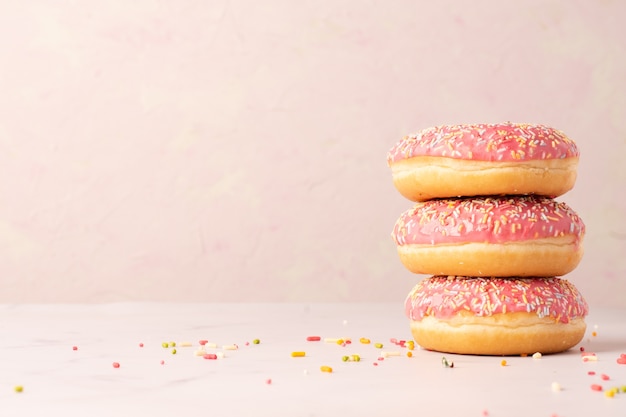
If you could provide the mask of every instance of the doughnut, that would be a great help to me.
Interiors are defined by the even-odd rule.
[[[428,350],[451,353],[483,355],[511,355],[562,352],[576,345],[583,337],[586,329],[585,318],[588,312],[588,305],[574,285],[567,280],[555,277],[543,278],[521,278],[517,277],[501,278],[490,278],[447,276],[432,276],[421,281],[412,289],[405,301],[405,312],[410,321],[411,332],[417,344]]]
[[[413,208],[403,213],[396,222],[392,234],[401,261],[409,271],[420,274],[435,275],[493,276],[560,276],[572,271],[579,263],[583,255],[582,241],[585,233],[585,225],[578,215],[565,203],[541,196],[500,196],[488,197],[440,199],[416,203]]]
[[[534,194],[557,197],[572,189],[575,183],[579,154],[576,144],[562,132],[543,125],[505,123],[499,124],[445,125],[426,129],[416,134],[405,136],[388,152],[387,161],[391,171],[394,185],[403,196],[413,201],[424,201],[435,198],[488,195]]]

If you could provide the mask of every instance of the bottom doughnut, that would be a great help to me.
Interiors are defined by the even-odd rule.
[[[449,353],[484,355],[512,355],[562,352],[574,346],[581,341],[586,330],[585,317],[588,311],[587,304],[574,285],[564,279],[554,277],[544,278],[490,278],[447,276],[433,276],[418,283],[406,299],[405,308],[415,342],[425,349]]]

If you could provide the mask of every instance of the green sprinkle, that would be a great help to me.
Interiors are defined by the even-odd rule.
[[[177,353],[176,349],[172,349],[171,352],[172,354],[176,354]]]
[[[260,344],[260,340],[258,339],[254,339],[253,342],[253,344]]]
[[[342,361],[347,362],[349,359],[349,357],[347,356],[343,356],[342,359]]]

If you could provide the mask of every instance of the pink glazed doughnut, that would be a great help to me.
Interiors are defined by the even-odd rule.
[[[415,273],[433,275],[496,276],[558,276],[567,274],[577,266],[583,255],[583,240],[586,227],[578,215],[566,204],[547,197],[536,196],[494,197],[439,199],[417,203],[413,208],[403,213],[396,222],[392,233],[401,261],[408,270]]]
[[[554,277],[544,278],[486,278],[447,276],[433,276],[418,283],[409,294],[405,302],[405,312],[410,321],[411,332],[416,342],[425,349],[449,353],[487,355],[511,355],[540,353],[554,353],[564,351],[579,343],[586,330],[585,318],[588,313],[588,305],[574,285],[566,280]]]
[[[406,136],[388,152],[387,161],[391,171],[394,185],[403,196],[413,201],[424,201],[435,198],[488,195],[516,195],[533,194],[557,197],[567,192],[574,186],[579,156],[578,147],[563,132],[541,125],[505,123],[439,126],[426,129],[416,134]]]

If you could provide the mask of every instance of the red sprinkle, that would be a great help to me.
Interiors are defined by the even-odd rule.
[[[596,374],[596,372],[594,371],[588,371],[588,375],[591,375],[592,376]]]
[[[617,359],[617,363],[620,364],[626,364],[626,356],[621,356]],[[622,355],[624,355],[623,353]]]
[[[597,384],[592,384],[591,387],[592,390],[597,391],[602,391],[603,389],[601,385]]]
[[[320,341],[321,339],[321,337],[319,336],[309,336],[305,339],[308,341]]]
[[[383,361],[384,359],[384,357],[380,356],[382,357],[378,357],[377,360],[379,361]]]
[[[139,343],[139,347],[142,347],[140,348],[144,347],[144,344],[143,343]]]
[[[582,352],[586,351],[585,350],[585,349],[582,345],[580,348],[581,353]]]
[[[267,379],[266,382],[266,384],[270,385],[271,383],[272,385],[272,379]]]
[[[215,360],[217,359],[217,355],[215,354],[207,354],[203,355],[203,358],[206,359]]]
[[[117,362],[113,362],[112,366],[115,368],[119,368],[120,366],[121,365]]]
[[[604,374],[602,374],[601,377],[601,379],[606,381],[610,379],[610,377],[608,375]]]
[[[78,347],[77,346],[73,346],[72,349],[72,350],[77,351],[78,349]]]
[[[207,344],[208,342],[208,340],[199,340],[199,344],[203,346]]]
[[[378,364],[379,363],[375,362],[374,361],[373,366],[378,366]]]
[[[351,344],[352,343],[351,340],[346,340],[345,343],[347,345]]]

